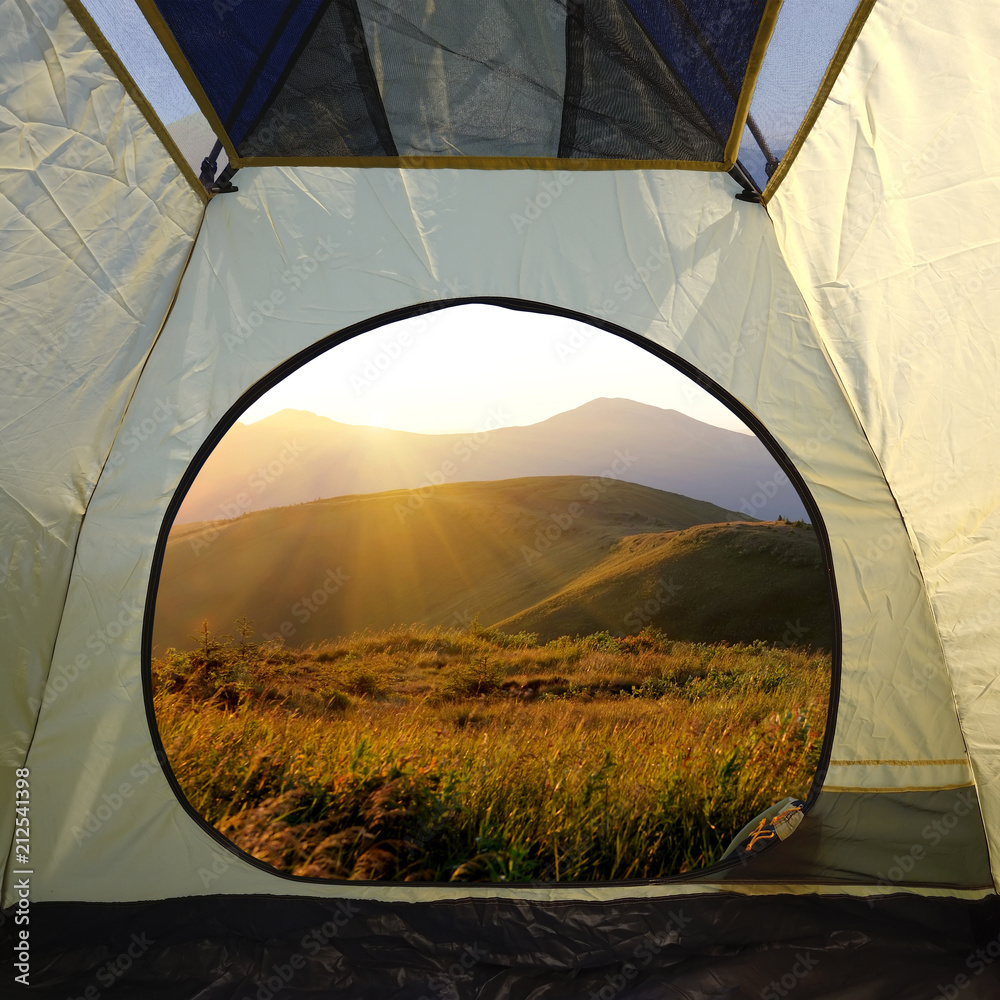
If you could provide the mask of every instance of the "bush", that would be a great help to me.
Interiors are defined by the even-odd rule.
[[[616,653],[620,651],[619,640],[613,636],[606,630],[602,630],[583,637],[578,641],[581,648],[587,651]]]
[[[474,659],[470,663],[457,665],[442,690],[445,695],[453,697],[468,697],[494,694],[500,690],[505,678],[505,671],[500,663],[485,655]]]
[[[238,641],[229,635],[212,635],[207,620],[203,620],[200,632],[192,637],[198,641],[198,649],[190,651],[179,651],[170,647],[161,659],[152,661],[153,684],[171,692],[182,691],[190,698],[208,701],[214,698],[217,703],[229,705],[240,702],[253,691],[264,667],[294,660],[281,646],[281,641],[251,641],[253,623],[244,617],[235,622],[240,637]]]
[[[674,644],[661,629],[647,625],[639,633],[623,636],[616,641],[621,652],[628,653],[634,653],[650,651],[668,655],[672,653]]]
[[[479,617],[477,613],[468,624],[467,633],[474,638],[504,649],[513,648],[530,648],[538,645],[538,634],[530,632],[507,633],[497,628],[490,626],[482,626],[479,622]]]
[[[332,712],[344,712],[350,709],[353,703],[348,695],[342,691],[335,689],[324,689],[319,692],[319,697],[323,701],[326,710]]]
[[[346,685],[350,693],[360,697],[378,698],[386,694],[386,688],[382,679],[371,670],[361,667],[357,667],[348,672],[346,679]]]
[[[330,650],[324,649],[313,654],[312,659],[317,663],[328,663],[333,662],[345,655],[345,651],[341,649]]]

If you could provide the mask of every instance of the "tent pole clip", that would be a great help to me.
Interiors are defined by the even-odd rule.
[[[217,160],[223,147],[221,141],[216,141],[209,155],[202,161],[199,179],[209,194],[220,194],[234,192],[240,190],[230,182],[238,169],[228,163],[216,180]]]
[[[216,141],[211,151],[203,160],[201,164],[201,172],[199,176],[200,181],[207,191],[211,191],[212,186],[215,180],[217,168],[217,158],[222,149],[222,145],[221,141]]]
[[[210,194],[222,194],[236,192],[240,189],[231,183],[231,179],[239,169],[228,164],[220,174],[217,180],[208,189]]]
[[[736,200],[756,204],[762,204],[761,192],[751,176],[738,160],[728,172],[732,178],[740,185],[741,191],[734,196]]]

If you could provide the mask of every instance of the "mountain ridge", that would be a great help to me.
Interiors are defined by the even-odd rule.
[[[754,436],[706,424],[682,412],[625,399],[601,397],[536,423],[441,435],[342,423],[307,411],[287,409],[251,424],[236,423],[208,458],[184,500],[176,520],[181,523],[216,519],[325,497],[399,489],[414,489],[446,482],[497,481],[528,476],[616,474],[611,467],[619,455],[630,456],[626,477],[640,484],[702,500],[764,519],[785,515],[794,519],[807,517],[803,505],[770,454]]]

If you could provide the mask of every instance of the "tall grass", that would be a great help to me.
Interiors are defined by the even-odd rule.
[[[346,879],[544,881],[656,878],[682,872],[717,861],[736,832],[755,814],[788,794],[804,798],[817,766],[827,708],[830,657],[799,650],[670,642],[653,630],[619,639],[604,633],[540,644],[532,634],[512,636],[476,627],[463,631],[408,626],[302,649],[212,640],[195,653],[173,653],[154,663],[157,720],[171,764],[192,806],[250,854],[290,873]]]

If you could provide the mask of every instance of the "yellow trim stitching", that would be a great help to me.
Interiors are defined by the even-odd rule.
[[[970,781],[955,784],[928,786],[869,787],[859,786],[845,786],[823,785],[822,792],[869,793],[893,793],[916,792],[930,792],[952,790],[963,788],[975,788],[974,782]]]
[[[204,202],[209,201],[209,195],[165,126],[112,47],[80,0],[66,0],[67,7],[132,99],[186,179]]]
[[[923,760],[899,760],[895,759],[875,760],[831,760],[829,766],[857,766],[861,765],[872,766],[888,765],[893,766],[935,766],[968,765],[966,757],[959,759]]]
[[[584,171],[593,170],[677,169],[720,172],[730,169],[724,163],[678,160],[601,159],[543,157],[466,156],[455,155],[438,156],[353,157],[337,156],[263,156],[231,157],[230,161],[234,167],[269,166],[323,166],[368,168],[375,167],[406,169],[468,169],[495,170],[499,169]]]
[[[823,78],[805,117],[765,188],[762,199],[765,205],[770,200],[787,173],[816,122],[849,55],[875,5],[876,0],[862,0],[855,11],[828,66]]]
[[[732,129],[726,144],[725,153],[726,170],[732,169],[738,157],[742,137],[756,85],[762,65],[780,10],[782,0],[768,0],[748,61],[734,117]]]
[[[221,141],[232,163],[236,157],[236,150],[223,125],[174,36],[156,6],[154,0],[136,0],[137,4],[204,115]]]

